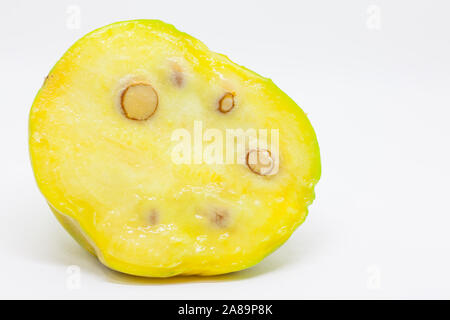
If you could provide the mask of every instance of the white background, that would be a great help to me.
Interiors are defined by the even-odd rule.
[[[450,1],[372,0],[336,1],[243,1],[168,1],[3,1],[0,12],[1,155],[0,160],[0,298],[141,298],[150,299],[189,298],[257,299],[264,298],[450,298],[450,207],[449,203],[450,151]],[[159,280],[135,278],[109,271],[76,244],[56,222],[35,184],[28,157],[27,136],[28,115],[33,99],[49,70],[74,41],[95,28],[117,21],[136,18],[155,18],[163,20],[200,39],[213,50],[226,54],[234,61],[270,78],[305,110],[317,132],[322,158],[322,178],[317,187],[317,196],[306,221],[284,246],[255,267],[243,272],[211,278],[188,277]],[[80,287],[72,285],[71,265],[80,267]]]

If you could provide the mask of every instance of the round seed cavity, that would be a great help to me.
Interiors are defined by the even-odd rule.
[[[152,116],[155,112],[157,108],[158,104],[158,96],[156,92],[153,87],[149,84],[143,83],[137,83],[129,86],[124,90],[121,96],[121,106],[126,117],[133,120],[146,120]]]
[[[219,111],[223,113],[226,113],[230,111],[234,108],[235,103],[234,100],[234,96],[232,93],[228,92],[219,100]]]
[[[248,152],[246,161],[248,166],[251,171],[259,175],[269,175],[274,167],[274,161],[269,150],[263,149],[255,149],[257,150],[252,150]]]

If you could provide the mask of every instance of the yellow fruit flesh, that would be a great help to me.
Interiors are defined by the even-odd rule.
[[[314,198],[314,186],[320,177],[320,158],[315,133],[302,110],[269,80],[233,63],[224,56],[210,51],[199,41],[160,21],[138,20],[113,24],[90,33],[70,48],[52,70],[34,102],[30,116],[30,149],[32,164],[39,187],[62,223],[87,249],[96,254],[105,265],[118,271],[141,276],[164,277],[179,274],[220,274],[240,270],[255,264],[283,243],[307,216],[307,207]],[[202,121],[203,129],[216,128],[222,131],[235,128],[279,129],[280,159],[279,172],[271,176],[258,176],[243,164],[176,164],[170,159],[174,143],[171,138],[174,129],[185,128],[192,132],[194,120]],[[126,118],[120,108],[120,92],[132,82],[149,82],[158,94],[158,109],[147,121],[134,121]],[[218,102],[228,92],[234,93],[235,105],[229,113],[217,111]],[[217,210],[227,210],[226,224],[218,225],[210,215]]]

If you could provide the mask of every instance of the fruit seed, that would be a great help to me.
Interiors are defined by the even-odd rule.
[[[234,96],[232,93],[228,92],[219,100],[219,111],[223,113],[226,113],[230,111],[234,108],[235,103],[234,100]]]
[[[269,175],[273,169],[274,165],[274,161],[271,155],[271,152],[265,149],[259,149],[255,150],[252,150],[248,152],[246,160],[248,166],[251,171],[259,175]]]
[[[124,113],[126,117],[132,120],[146,120],[152,116],[155,112],[157,108],[158,104],[158,96],[156,92],[153,87],[149,84],[143,83],[137,83],[129,86],[122,92],[121,99],[121,106]]]

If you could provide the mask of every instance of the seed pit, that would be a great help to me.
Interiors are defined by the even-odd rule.
[[[183,87],[185,82],[185,79],[183,71],[180,65],[176,63],[173,63],[172,66],[171,80],[174,85],[179,88]]]
[[[157,108],[158,104],[158,96],[156,92],[153,87],[149,84],[143,83],[137,83],[129,86],[122,92],[121,99],[121,106],[124,113],[126,117],[132,120],[146,120],[152,116],[155,112]]]
[[[182,73],[178,71],[174,71],[174,73],[172,75],[172,82],[179,88],[183,86],[184,82],[184,78]]]
[[[257,174],[262,176],[270,174],[274,167],[274,161],[270,151],[265,149],[255,149],[257,150],[252,150],[248,152],[246,161],[248,166],[251,171]]]
[[[234,98],[234,94],[227,92],[219,101],[219,111],[223,113],[227,113],[233,109],[235,105]]]
[[[224,228],[229,226],[230,222],[230,215],[228,211],[224,209],[213,209],[211,213],[211,222],[216,226],[220,228]]]
[[[158,224],[159,220],[159,215],[157,210],[156,209],[152,209],[154,210],[151,210],[148,216],[148,222],[150,225],[154,225]]]

